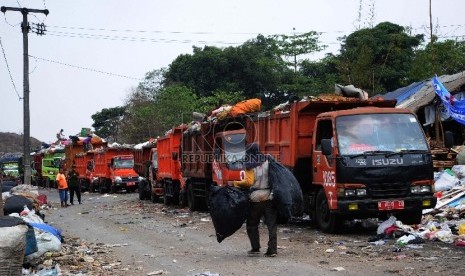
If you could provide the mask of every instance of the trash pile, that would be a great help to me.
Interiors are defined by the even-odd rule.
[[[113,245],[87,243],[75,237],[69,237],[65,240],[60,231],[44,222],[45,217],[41,212],[52,207],[47,201],[46,195],[39,193],[38,188],[30,185],[19,185],[10,189],[2,194],[4,201],[4,216],[0,218],[0,275],[85,275],[89,273],[93,275],[126,275],[128,268],[121,268],[121,262],[115,260],[111,254]]]
[[[436,206],[432,209],[423,210],[423,217],[421,225],[408,226],[397,220],[392,216],[378,226],[376,237],[369,240],[377,245],[384,244],[384,239],[397,238],[396,245],[401,246],[424,243],[427,240],[437,240],[445,243],[454,244],[461,247],[465,246],[465,165],[456,165],[449,169],[435,173],[435,195],[438,200]]]

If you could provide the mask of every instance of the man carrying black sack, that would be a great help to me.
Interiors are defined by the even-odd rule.
[[[268,257],[275,257],[277,254],[277,208],[271,203],[272,196],[268,179],[268,171],[269,163],[265,155],[259,152],[258,144],[253,143],[248,146],[246,154],[246,172],[244,180],[238,181],[233,181],[233,186],[246,188],[250,187],[249,204],[249,210],[246,222],[247,233],[252,247],[248,254],[251,255],[256,255],[260,254],[260,238],[258,229],[262,215],[266,218],[264,222],[266,225],[269,233],[268,248],[265,254]]]

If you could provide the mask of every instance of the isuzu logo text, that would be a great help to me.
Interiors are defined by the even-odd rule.
[[[384,158],[382,159],[373,159],[372,161],[372,165],[375,166],[380,166],[397,165],[402,165],[404,162],[402,158],[392,158],[386,159],[388,158]]]

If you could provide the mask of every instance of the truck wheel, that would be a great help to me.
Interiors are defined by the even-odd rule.
[[[187,190],[188,200],[188,204],[189,208],[191,211],[195,211],[199,210],[199,202],[194,195],[193,188],[191,183],[189,183],[188,186]]]
[[[105,193],[105,189],[104,185],[99,184],[99,188],[98,186],[99,192],[100,194],[104,194]]]
[[[188,196],[186,191],[185,189],[181,191],[180,192],[179,197],[179,201],[180,207],[184,208],[184,207],[188,206]]]
[[[338,214],[331,213],[328,204],[324,189],[320,189],[317,195],[316,202],[316,219],[319,227],[323,232],[328,233],[336,233],[340,228],[342,224],[342,220]]]
[[[404,224],[408,225],[419,224],[421,223],[422,219],[422,210],[415,210],[413,211],[406,211],[401,213],[395,214],[394,214],[397,218],[399,220]]]
[[[138,187],[139,200],[144,200],[146,199],[146,195],[145,184],[144,182],[140,182],[138,186]]]
[[[167,193],[167,189],[168,191],[167,186],[169,184],[164,183],[163,186],[163,201],[164,205],[168,206],[171,205],[172,201],[172,196],[168,196]]]
[[[151,198],[150,196],[152,203],[158,203],[159,201],[159,196],[152,192],[151,194]]]

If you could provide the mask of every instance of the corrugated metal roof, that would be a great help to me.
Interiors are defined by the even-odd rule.
[[[435,92],[432,86],[432,79],[428,79],[423,81],[414,83],[406,87],[400,88],[394,91],[385,94],[380,96],[386,99],[397,99],[397,103],[396,107],[409,109],[415,112],[420,108],[429,104],[434,100],[435,96]],[[465,71],[452,75],[444,75],[439,77],[439,79],[449,91],[452,95],[453,93],[461,91],[457,91],[461,86],[465,85]]]

